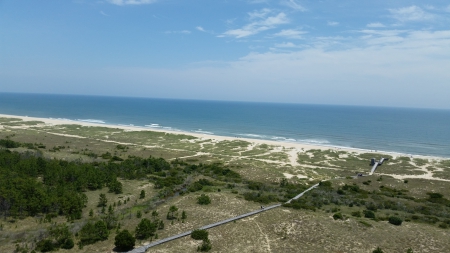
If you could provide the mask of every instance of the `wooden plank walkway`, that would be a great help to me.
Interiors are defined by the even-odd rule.
[[[248,217],[253,215],[273,209],[281,206],[283,204],[278,204],[269,206],[247,213],[231,218],[201,227],[200,229],[208,229],[225,224],[230,222]],[[191,234],[193,230],[165,238],[143,246],[133,249],[127,253],[145,253],[147,249],[167,242],[187,236]],[[303,196],[307,192],[317,187],[320,184],[315,184],[301,193],[296,196],[285,203],[290,203],[291,201],[299,198]]]

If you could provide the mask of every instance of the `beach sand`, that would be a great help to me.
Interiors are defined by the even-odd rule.
[[[210,140],[213,142],[241,140],[249,142],[255,145],[264,144],[290,149],[293,154],[307,150],[315,149],[324,150],[330,150],[350,152],[359,154],[362,153],[373,153],[390,155],[394,157],[403,156],[418,158],[437,160],[448,159],[434,156],[413,155],[394,152],[390,152],[375,150],[370,150],[346,147],[342,147],[325,145],[316,145],[307,143],[289,142],[247,138],[235,137],[212,135],[204,133],[176,131],[150,127],[119,125],[115,125],[82,121],[78,121],[66,119],[45,118],[0,114],[0,118],[16,118],[25,121],[39,121],[44,122],[44,124],[48,126],[65,125],[69,124],[76,125],[98,127],[105,127],[119,129],[126,131],[146,131],[161,132],[173,134],[180,134],[193,136],[202,140]]]

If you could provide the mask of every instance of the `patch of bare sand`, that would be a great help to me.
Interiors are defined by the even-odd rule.
[[[283,175],[288,179],[292,179],[290,178],[296,177],[300,179],[304,178],[308,178],[309,177],[299,174],[295,175],[287,173],[283,173]]]

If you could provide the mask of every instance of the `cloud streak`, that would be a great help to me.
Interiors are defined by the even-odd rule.
[[[414,5],[412,6],[395,9],[389,9],[390,14],[391,13],[392,17],[400,21],[401,22],[422,21],[426,21],[434,19],[434,15],[429,13]]]
[[[220,37],[224,37],[226,36],[238,38],[242,38],[254,35],[267,30],[276,28],[279,25],[285,24],[289,23],[289,19],[287,17],[285,13],[281,12],[273,16],[268,16],[272,11],[268,9],[262,9],[262,10],[249,13],[248,14],[251,22],[241,28],[229,30],[218,36]]]
[[[284,29],[279,32],[274,34],[274,36],[279,37],[283,37],[293,39],[302,39],[302,35],[308,33],[305,31],[298,30],[292,29]]]
[[[299,11],[303,12],[307,11],[307,9],[298,3],[294,0],[284,0],[286,1],[282,1],[281,4],[297,11]]]

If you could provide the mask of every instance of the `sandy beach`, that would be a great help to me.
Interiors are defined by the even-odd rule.
[[[240,140],[246,141],[256,145],[260,144],[264,144],[287,148],[297,152],[314,149],[343,151],[357,153],[380,153],[390,155],[394,157],[405,156],[437,160],[446,159],[446,158],[432,156],[414,155],[376,150],[370,150],[346,147],[342,147],[327,145],[318,145],[306,143],[292,142],[258,139],[213,135],[205,133],[191,132],[177,131],[155,127],[148,127],[128,125],[116,125],[83,121],[79,121],[66,119],[44,118],[33,117],[13,115],[0,114],[0,118],[16,118],[25,121],[40,121],[49,126],[64,125],[71,124],[76,125],[98,127],[104,127],[120,129],[127,131],[148,131],[161,132],[173,134],[182,134],[196,137],[202,140],[211,140],[214,142]]]

